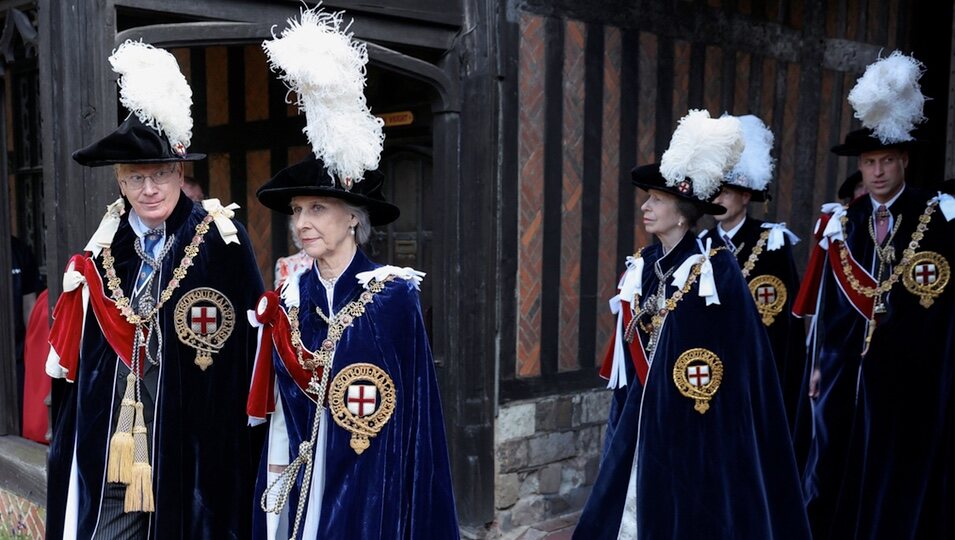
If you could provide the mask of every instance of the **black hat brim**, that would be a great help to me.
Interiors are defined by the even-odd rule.
[[[723,187],[735,189],[739,191],[748,193],[751,195],[750,200],[752,202],[764,202],[772,199],[771,195],[765,190],[757,190],[729,183],[724,183]]]
[[[888,149],[893,149],[907,150],[916,145],[919,141],[915,140],[892,143],[883,143],[878,137],[874,136],[874,132],[867,128],[862,128],[848,133],[843,143],[832,147],[830,151],[839,156],[858,156],[864,153]]]
[[[288,215],[293,214],[290,204],[293,197],[302,196],[314,196],[335,198],[368,210],[371,226],[381,226],[395,221],[400,215],[400,208],[384,200],[381,191],[384,177],[379,171],[367,171],[361,181],[354,184],[348,192],[335,184],[320,160],[310,157],[304,161],[281,170],[256,192],[257,199],[265,206],[275,211]]]
[[[704,213],[711,215],[721,215],[726,212],[726,208],[710,201],[704,201],[686,193],[680,191],[677,187],[667,185],[666,180],[660,173],[659,163],[635,167],[631,172],[631,177],[633,185],[646,191],[655,190],[666,192],[692,203]]]
[[[198,160],[205,159],[206,155],[201,153],[185,153],[179,154],[174,151],[167,137],[156,130],[143,124],[136,115],[130,114],[115,130],[103,138],[73,153],[72,158],[82,166],[95,167],[119,164],[148,164]]]

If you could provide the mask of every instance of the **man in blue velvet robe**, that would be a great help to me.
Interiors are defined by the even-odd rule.
[[[955,470],[949,461],[955,450],[952,398],[955,381],[955,298],[949,289],[950,264],[955,258],[955,202],[908,184],[905,179],[909,144],[885,144],[865,128],[849,134],[845,143],[835,148],[836,153],[859,156],[860,170],[869,194],[856,199],[845,209],[831,206],[818,227],[814,259],[819,267],[818,277],[803,284],[807,313],[818,304],[812,339],[814,357],[812,382],[814,435],[803,483],[815,538],[941,538],[955,535],[955,518],[950,510],[955,504]],[[865,295],[882,283],[884,294]]]
[[[950,538],[955,536],[955,468],[950,461],[955,453],[955,361],[955,297],[950,288],[951,264],[955,257],[955,202],[951,196],[920,190],[905,177],[911,151],[918,145],[912,128],[924,120],[918,80],[924,68],[916,59],[896,52],[869,66],[848,97],[863,128],[848,133],[844,142],[831,150],[838,155],[856,157],[866,193],[847,205],[826,204],[816,228],[811,260],[794,309],[804,314],[816,313],[810,342],[813,366],[809,389],[813,398],[813,438],[804,478],[804,492],[815,539],[870,538]]]
[[[247,510],[254,482],[255,452],[244,409],[255,349],[255,335],[242,320],[264,289],[250,242],[242,226],[231,219],[232,211],[213,200],[198,205],[182,194],[183,162],[206,157],[186,152],[188,140],[170,140],[171,124],[146,125],[152,108],[142,103],[112,134],[74,153],[74,160],[87,167],[114,165],[123,199],[113,203],[86,249],[91,253],[73,256],[64,278],[64,290],[54,311],[48,374],[67,381],[55,394],[48,474],[47,529],[48,538],[111,539],[182,538],[249,538],[252,521]],[[170,53],[137,42],[123,45],[114,55],[138,54],[136,63],[155,75],[157,65],[176,66]],[[177,89],[183,96],[184,77],[174,68],[181,84]]]

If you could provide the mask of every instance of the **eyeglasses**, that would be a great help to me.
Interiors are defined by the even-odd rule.
[[[151,178],[154,185],[161,186],[173,181],[176,177],[176,167],[174,166],[168,168],[160,169],[149,175],[137,174],[131,174],[126,176],[121,179],[122,183],[131,189],[138,190],[143,188],[147,178]]]

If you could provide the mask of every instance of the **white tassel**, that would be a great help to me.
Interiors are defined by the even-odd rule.
[[[707,110],[692,110],[681,119],[671,139],[670,146],[661,158],[660,171],[669,186],[674,186],[685,180],[691,181],[693,188],[693,193],[698,199],[707,200],[718,191],[725,175],[738,161],[743,148],[743,141],[739,120],[734,117],[725,117],[718,119],[711,119]]]
[[[288,19],[288,26],[279,36],[262,43],[272,69],[297,97],[296,104],[306,115],[305,133],[316,157],[322,160],[332,177],[348,189],[350,182],[360,181],[365,171],[377,169],[383,146],[383,121],[371,114],[363,92],[368,58],[366,45],[356,41],[343,22],[341,12],[329,13],[317,8],[301,11],[300,20]]]
[[[190,110],[192,105],[192,92],[173,55],[167,51],[145,43],[128,40],[117,48],[109,58],[113,70],[119,75],[120,102],[146,125],[155,129],[168,138],[174,149],[181,148],[182,152],[190,145],[193,123]]]
[[[741,126],[744,143],[744,148],[736,165],[726,176],[726,182],[756,191],[764,191],[772,180],[775,163],[771,155],[774,139],[772,131],[757,117],[753,115],[737,116]]]
[[[884,145],[913,140],[911,132],[917,124],[925,121],[923,110],[925,99],[918,82],[924,71],[924,66],[913,57],[895,51],[889,56],[870,64],[848,96],[848,100],[855,112],[855,117],[861,121],[864,127],[871,129]]]

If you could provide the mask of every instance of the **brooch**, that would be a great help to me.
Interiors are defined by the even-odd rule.
[[[785,304],[787,297],[787,290],[782,280],[772,275],[759,275],[749,282],[749,288],[765,326],[770,326],[774,321],[775,317],[781,313]]]
[[[380,367],[367,363],[358,363],[347,366],[338,373],[331,383],[329,391],[329,406],[332,418],[338,425],[351,433],[350,447],[359,455],[370,446],[370,439],[375,437],[392,416],[396,405],[396,389],[390,376]]]
[[[720,385],[723,374],[723,366],[718,356],[711,351],[701,348],[695,348],[686,351],[677,358],[673,370],[673,380],[681,394],[695,401],[694,409],[703,415],[709,408],[709,402],[714,396]]]
[[[235,321],[235,311],[230,301],[223,293],[211,288],[196,288],[185,294],[176,305],[174,316],[176,332],[181,342],[197,350],[195,364],[204,371],[213,363],[212,355],[220,350],[234,329]]]
[[[929,251],[923,251],[913,255],[910,263],[903,275],[903,283],[908,291],[920,297],[920,304],[927,309],[934,303],[935,298],[943,292],[950,279],[950,266],[946,259],[940,253]]]

